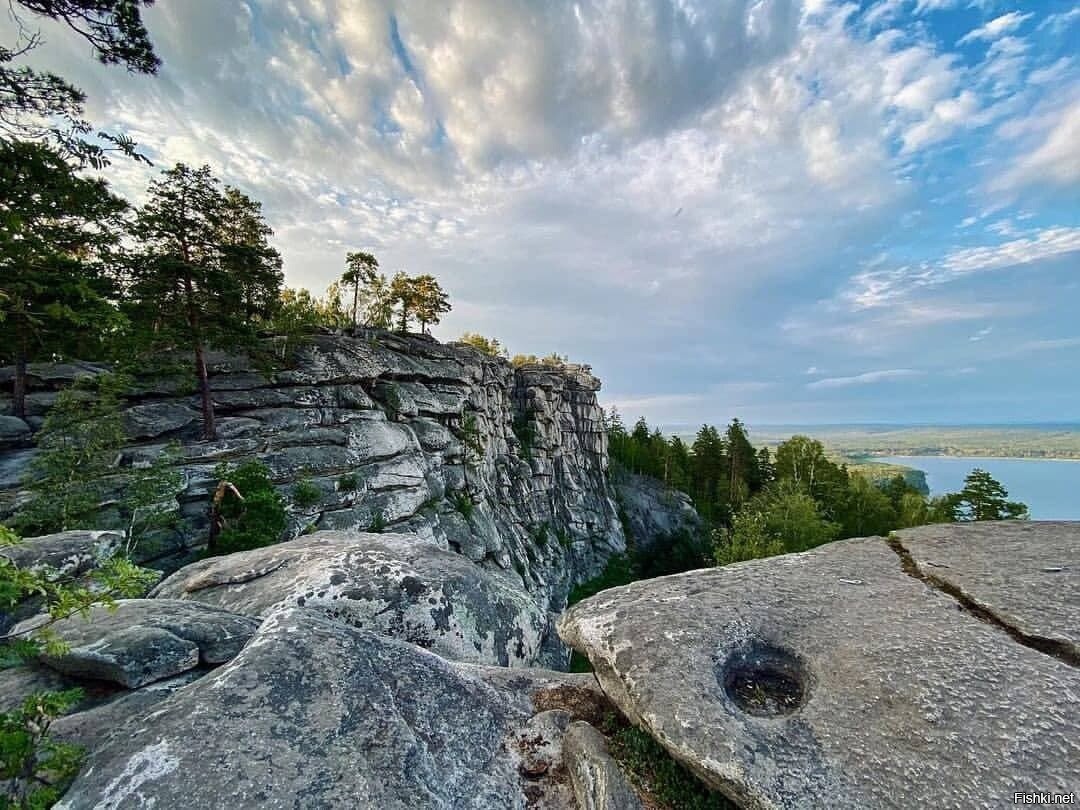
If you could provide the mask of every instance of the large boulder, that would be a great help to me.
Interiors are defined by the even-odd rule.
[[[206,665],[221,664],[236,655],[258,627],[258,621],[214,607],[178,600],[118,600],[114,607],[94,606],[87,617],[77,614],[57,621],[50,626],[51,634],[67,648],[60,654],[44,651],[38,655],[44,664],[67,676],[109,681],[132,689]],[[25,634],[42,622],[36,617],[17,625],[12,634]]]
[[[624,773],[611,755],[604,735],[587,722],[577,721],[570,725],[563,738],[562,745],[564,761],[570,774],[578,804],[581,810],[641,810],[643,805]]]
[[[324,531],[266,548],[204,560],[185,567],[162,582],[152,596],[196,600],[250,616],[264,617],[281,605],[299,606],[353,626],[409,641],[452,660],[507,666],[532,666],[544,657],[549,618],[510,576],[482,568],[460,555],[441,549],[414,535],[357,533]]]
[[[892,538],[910,558],[918,573],[961,600],[966,605],[1018,634],[1027,643],[1067,658],[1080,666],[1080,549],[1080,529],[1076,523],[1056,522],[1000,521],[928,526],[896,532]]]
[[[522,688],[513,693],[445,660],[408,644],[348,627],[306,610],[290,607],[268,616],[251,643],[230,663],[132,714],[110,730],[98,721],[89,724],[102,730],[80,775],[57,807],[69,810],[109,807],[117,810],[156,807],[243,808],[345,808],[483,810],[568,810],[575,807],[558,753],[561,735],[574,715],[554,708],[537,713],[526,705],[545,691],[538,683],[574,678],[550,673],[539,679],[524,674]]]
[[[603,592],[572,607],[558,623],[561,636],[591,660],[604,691],[635,721],[712,786],[746,808],[853,807],[993,807],[1010,805],[1016,792],[1074,790],[1080,767],[1080,670],[1065,658],[1027,643],[1007,626],[1008,618],[993,622],[927,581],[883,538],[867,538],[833,543],[813,551],[640,582]],[[982,601],[987,611],[1022,598],[1003,593],[1026,588],[1041,536],[1058,536],[1043,557],[1046,568],[1080,570],[1080,526],[1043,528],[1033,523],[1027,531],[987,529],[952,534],[948,552],[936,547],[933,558],[952,561],[934,571],[947,580],[955,569],[975,592],[974,571],[993,554],[1002,574]],[[1042,589],[1037,596],[1049,605],[1040,632],[1052,638],[1080,627],[1074,572],[1056,589]],[[904,542],[915,549],[937,529],[907,532]],[[995,537],[987,551],[973,548],[979,537]],[[1015,560],[1022,572],[1009,584]]]

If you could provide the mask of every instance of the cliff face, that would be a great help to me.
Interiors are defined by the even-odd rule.
[[[186,382],[141,378],[121,414],[131,440],[118,463],[121,468],[148,462],[174,440],[182,443],[181,529],[140,549],[144,560],[169,571],[194,558],[206,540],[209,503],[218,463],[257,458],[265,463],[289,504],[291,536],[320,529],[367,530],[384,525],[388,531],[412,533],[521,584],[545,610],[561,610],[571,586],[598,573],[609,556],[626,548],[607,479],[606,437],[596,396],[601,384],[584,366],[518,368],[462,345],[442,345],[429,338],[373,332],[359,336],[317,335],[300,348],[287,370],[262,371],[247,357],[219,355],[212,358],[211,380],[219,424],[217,441],[201,440],[198,401]],[[33,455],[20,420],[6,416],[8,446],[0,451],[0,514],[17,510],[19,485]],[[32,367],[28,428],[36,428],[55,398],[55,391],[79,375],[101,373],[100,366],[84,365]],[[303,479],[319,488],[319,503],[302,507],[293,501],[294,486]],[[470,416],[481,452],[471,451],[466,469],[463,425]],[[10,400],[0,399],[0,414],[11,414]],[[462,503],[467,490],[474,507]]]

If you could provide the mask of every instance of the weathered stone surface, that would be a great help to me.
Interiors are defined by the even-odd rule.
[[[529,666],[539,662],[549,625],[546,615],[510,576],[482,569],[460,555],[439,548],[414,535],[320,532],[274,546],[200,561],[178,571],[154,589],[154,596],[177,599],[191,599],[246,615],[263,617],[280,605],[296,605],[358,627],[411,642],[453,660],[509,666]]]
[[[641,582],[601,593],[572,607],[558,624],[562,638],[589,657],[605,692],[633,719],[710,784],[748,808],[860,808],[897,806],[986,807],[1009,806],[1014,791],[1071,791],[1080,768],[1080,669],[1019,643],[1005,631],[960,609],[956,600],[902,570],[902,559],[881,537],[833,543],[814,551]],[[1012,552],[1003,544],[1000,563],[1007,571]],[[1062,596],[1046,592],[1048,602]]]
[[[31,432],[28,424],[22,419],[14,416],[4,415],[0,415],[0,448],[16,446],[28,440]]]
[[[439,657],[412,646],[347,627],[295,607],[270,615],[247,647],[228,664],[173,693],[110,730],[106,729],[58,809],[175,807],[350,808],[469,810],[572,809],[567,787],[556,779],[562,763],[552,762],[544,773],[529,774],[521,741],[547,746],[560,725],[546,717],[536,721],[506,694]]]
[[[132,689],[205,665],[221,664],[237,654],[258,626],[258,621],[217,608],[185,601],[132,599],[118,601],[114,611],[97,605],[87,617],[73,616],[54,623],[50,630],[70,648],[60,656],[40,654],[41,662],[66,675],[110,681]],[[31,629],[40,620],[30,619],[17,626],[13,632],[18,633]]]
[[[988,612],[997,620],[1027,637],[1054,645],[1080,665],[1080,523],[1056,522],[1002,521],[928,526],[896,532],[894,536],[911,557],[920,574],[973,605]]]
[[[627,520],[633,545],[640,549],[650,549],[658,541],[682,532],[695,533],[701,529],[701,520],[687,495],[652,478],[620,471],[613,479],[620,506]]]
[[[570,725],[562,740],[564,761],[570,774],[578,806],[583,810],[639,810],[643,805],[621,769],[610,754],[605,736],[587,722],[577,721]]]
[[[156,459],[168,440],[180,441],[182,525],[137,549],[137,561],[169,572],[192,559],[206,542],[210,498],[218,482],[217,465],[255,459],[268,464],[273,482],[291,506],[287,537],[318,529],[366,531],[374,525],[420,534],[435,544],[519,579],[539,609],[561,611],[571,587],[599,573],[610,557],[626,548],[607,476],[607,440],[596,395],[601,385],[586,366],[513,365],[461,345],[443,345],[427,337],[360,329],[356,335],[316,333],[283,360],[289,368],[267,372],[245,356],[213,351],[208,359],[211,387],[219,415],[217,439],[201,439],[199,401],[183,377],[138,376],[125,398],[122,416],[134,437],[119,458],[118,473]],[[102,373],[103,366],[33,367],[29,394],[43,416],[59,389],[80,375]],[[9,519],[18,510],[20,479],[27,473],[30,454],[0,453],[0,520]],[[460,431],[467,415],[476,423],[483,452],[464,464]],[[310,477],[323,494],[318,503],[300,507],[293,496],[297,482]],[[10,370],[0,374],[0,401],[11,388]],[[117,518],[105,504],[102,527]]]
[[[124,429],[132,439],[152,439],[179,431],[195,423],[199,418],[199,414],[194,407],[179,403],[166,401],[135,405],[122,412]]]
[[[118,550],[123,542],[123,537],[119,532],[75,530],[28,538],[14,546],[0,547],[0,557],[6,558],[19,567],[34,569],[47,567],[52,569],[65,578],[76,577],[89,571]]]

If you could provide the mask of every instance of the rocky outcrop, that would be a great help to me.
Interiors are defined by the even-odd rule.
[[[414,533],[481,566],[516,578],[541,609],[561,609],[571,586],[598,573],[610,555],[626,549],[607,479],[606,435],[595,394],[601,385],[586,367],[530,365],[518,368],[463,345],[442,345],[426,337],[367,331],[355,336],[315,334],[291,356],[288,368],[269,369],[249,357],[210,355],[211,383],[219,428],[217,441],[201,440],[197,398],[185,378],[139,377],[120,414],[131,441],[120,456],[116,488],[123,487],[123,471],[156,458],[170,441],[181,443],[183,488],[178,497],[183,521],[176,533],[160,533],[137,549],[142,561],[169,572],[194,559],[206,539],[210,496],[219,463],[258,459],[269,467],[274,483],[289,502],[290,536],[322,529],[364,531],[381,524],[398,533]],[[36,429],[61,388],[78,378],[103,373],[105,367],[89,364],[31,365],[27,425]],[[18,511],[20,482],[29,474],[34,448],[4,451],[0,446],[0,520]],[[475,423],[482,454],[472,453],[466,466],[462,440],[465,417]],[[317,488],[317,503],[297,503],[292,492],[301,479]],[[2,389],[11,387],[11,369],[0,371],[0,415],[11,411]],[[5,442],[27,444],[19,427]]]
[[[745,808],[871,808],[899,806],[993,807],[1011,804],[1014,792],[1071,792],[1080,769],[1080,670],[1069,651],[1080,623],[1077,573],[1080,569],[1080,524],[1007,523],[907,530],[891,541],[873,538],[836,542],[812,551],[640,582],[607,591],[571,607],[558,626],[564,639],[591,660],[604,692],[629,716],[704,780]]]
[[[160,598],[195,600],[249,616],[264,617],[280,606],[295,606],[386,636],[399,638],[453,660],[516,667],[541,663],[559,666],[565,660],[560,645],[555,642],[548,617],[523,590],[515,575],[482,568],[464,558],[415,535],[321,532],[262,549],[208,559],[183,568],[161,583],[153,593]]]
[[[581,677],[532,671],[511,675],[478,667],[459,667],[414,646],[354,629],[296,607],[269,615],[247,647],[229,663],[194,682],[158,697],[144,698],[139,694],[59,723],[59,734],[91,746],[86,765],[57,808],[208,807],[440,808],[445,810],[527,808],[570,810],[576,806],[562,760],[562,736],[576,717],[572,710],[549,705],[546,697],[561,690],[589,692]]]
[[[53,622],[49,628],[51,636],[67,648],[58,654],[44,650],[38,655],[44,664],[66,676],[109,681],[131,689],[174,676],[200,666],[221,664],[235,656],[259,626],[255,620],[217,608],[185,601],[129,599],[119,600],[110,607],[94,606],[87,615],[77,614]],[[41,618],[32,618],[15,627],[12,632],[15,636],[27,633],[41,623]]]
[[[628,536],[628,544],[640,551],[649,552],[658,544],[684,533],[692,536],[701,531],[703,522],[686,494],[667,486],[660,480],[619,470],[612,477],[621,518]]]

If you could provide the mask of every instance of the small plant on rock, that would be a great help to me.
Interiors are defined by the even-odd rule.
[[[322,499],[322,491],[312,480],[309,476],[304,476],[294,485],[292,494],[294,503],[301,509],[308,509],[318,504]]]
[[[337,488],[339,492],[356,492],[359,487],[359,480],[357,474],[353,473],[347,473],[339,477],[337,483]]]
[[[468,492],[460,491],[451,494],[450,500],[456,511],[458,511],[466,520],[470,520],[475,510],[475,504]]]
[[[368,532],[375,533],[383,533],[387,525],[384,513],[380,510],[373,512],[371,523],[368,528]]]

